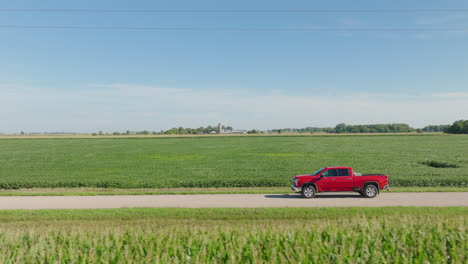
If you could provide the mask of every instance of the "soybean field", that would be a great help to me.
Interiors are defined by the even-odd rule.
[[[354,167],[356,172],[388,174],[391,186],[453,186],[466,187],[468,182],[468,135],[438,135],[401,135],[273,136],[178,137],[172,138],[98,138],[40,139],[0,139],[0,189],[89,187],[118,188],[173,188],[216,187],[269,187],[288,186],[293,175],[312,173],[323,166],[347,166]]]

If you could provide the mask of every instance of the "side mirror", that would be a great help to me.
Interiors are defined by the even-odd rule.
[[[324,177],[323,174],[320,174],[320,177],[318,178],[322,179]]]

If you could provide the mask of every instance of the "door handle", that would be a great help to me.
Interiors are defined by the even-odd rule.
[[[333,181],[337,179],[332,178],[329,180],[333,180]]]
[[[347,178],[347,180],[352,180],[352,178]]]

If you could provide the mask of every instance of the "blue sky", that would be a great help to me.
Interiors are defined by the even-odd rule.
[[[196,127],[224,123],[239,129],[318,126],[333,126],[341,122],[352,124],[403,122],[419,128],[429,124],[444,124],[468,117],[468,32],[428,31],[319,31],[165,31],[58,29],[0,29],[0,133],[63,131],[88,132],[97,131],[158,130],[181,126]],[[400,13],[184,13],[130,13],[0,12],[0,26],[87,26],[273,28],[468,28],[468,12]],[[0,9],[305,9],[468,9],[468,1],[171,1],[2,1]]]

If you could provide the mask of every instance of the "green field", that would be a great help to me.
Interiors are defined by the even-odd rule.
[[[127,209],[105,210],[0,211],[0,258],[3,263],[466,263],[467,223],[467,208],[403,208],[319,208],[245,209]]]
[[[106,188],[173,188],[238,187],[287,187],[293,175],[311,173],[319,168],[327,166],[353,166],[357,172],[388,174],[391,186],[451,186],[466,187],[468,182],[468,135],[357,135],[355,136],[274,136],[150,138],[16,139],[0,139],[0,189],[37,188],[70,188],[83,187]],[[450,166],[446,168],[430,167],[439,164]]]

